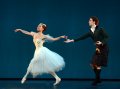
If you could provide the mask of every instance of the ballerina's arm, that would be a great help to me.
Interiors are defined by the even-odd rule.
[[[23,33],[24,34],[32,36],[34,35],[34,32],[30,32],[20,29],[16,29],[15,32],[19,32],[19,31]]]
[[[66,36],[60,36],[55,38],[49,35],[45,35],[46,39],[50,41],[56,41],[61,39],[62,38],[66,38]]]

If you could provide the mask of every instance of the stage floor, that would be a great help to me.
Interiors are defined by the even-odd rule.
[[[29,80],[27,81],[23,84],[21,84],[19,80],[0,80],[0,89],[120,89],[120,81],[103,81],[102,83],[97,86],[91,86],[92,81],[72,81],[64,80],[57,86],[53,86],[54,81],[52,80],[48,81],[50,80],[45,81],[47,80],[41,80],[37,81],[39,80],[36,80],[32,81],[34,80]]]

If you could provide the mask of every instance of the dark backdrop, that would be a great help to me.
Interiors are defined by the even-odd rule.
[[[90,16],[97,16],[100,20],[100,26],[105,28],[107,32],[109,35],[109,43],[110,51],[108,67],[104,68],[102,72],[102,78],[115,79],[120,79],[120,58],[119,49],[120,41],[119,43],[120,35],[119,23],[120,21],[120,15],[119,10],[120,12],[119,0],[87,0],[34,0],[0,0],[0,78],[22,78],[25,73],[27,68],[30,61],[33,56],[35,47],[34,46],[32,41],[32,37],[19,33],[14,33],[15,28],[19,28],[24,29],[28,31],[36,31],[36,29],[37,25],[41,22],[46,23],[48,27],[46,32],[45,33],[45,34],[49,34],[54,37],[55,37],[62,35],[66,35],[70,37],[68,38],[76,38],[85,33],[89,31],[88,22]],[[58,72],[59,76],[63,78],[91,78],[95,77],[89,65],[91,58],[92,55],[94,51],[94,45],[91,39],[86,39],[86,40],[75,43],[66,44],[61,40],[57,42],[50,43],[46,43],[45,46],[49,48],[49,49],[58,53],[63,56],[66,63],[66,66],[64,70],[60,72]],[[42,75],[41,78],[47,78],[52,77],[49,75]]]

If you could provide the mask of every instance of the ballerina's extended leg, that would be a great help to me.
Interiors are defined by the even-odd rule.
[[[22,85],[26,80],[27,76],[29,73],[29,72],[28,70],[22,79],[21,81]]]

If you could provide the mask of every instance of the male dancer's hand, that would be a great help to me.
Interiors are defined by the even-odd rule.
[[[97,45],[101,45],[103,43],[101,41],[97,41],[96,43]]]
[[[63,42],[67,43],[74,42],[73,38],[72,40],[68,39],[67,40]]]

